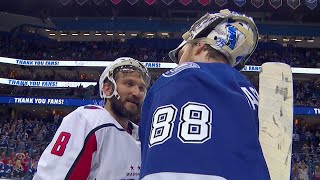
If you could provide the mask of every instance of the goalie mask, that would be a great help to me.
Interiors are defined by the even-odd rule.
[[[221,53],[226,56],[231,66],[243,65],[248,59],[255,49],[257,45],[258,41],[258,33],[257,28],[252,18],[246,16],[238,13],[230,11],[226,9],[219,12],[220,13],[210,14],[208,13],[202,17],[191,26],[190,30],[185,33],[182,37],[184,41],[175,49],[169,52],[169,56],[172,61],[179,64],[179,60],[177,57],[180,50],[187,42],[192,43],[203,42],[209,45]]]
[[[108,66],[103,72],[100,77],[99,82],[99,87],[100,97],[104,99],[106,98],[110,98],[114,96],[118,99],[120,99],[120,97],[117,91],[117,87],[115,79],[116,74],[119,72],[127,73],[134,72],[139,72],[144,81],[147,87],[149,86],[150,82],[150,77],[147,68],[140,62],[132,58],[128,57],[122,57],[117,59]],[[104,93],[103,88],[106,78],[113,84],[113,92],[108,96]]]

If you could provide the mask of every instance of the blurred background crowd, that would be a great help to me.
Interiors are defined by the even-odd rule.
[[[308,68],[314,70],[320,67],[320,34],[319,7],[311,1],[304,2],[287,0],[286,4],[279,0],[268,1],[260,0],[245,1],[239,0],[232,2],[225,0],[206,1],[178,0],[174,1],[162,0],[128,1],[104,0],[56,0],[50,1],[30,0],[26,1],[16,0],[0,1],[0,58],[5,57],[15,60],[41,60],[64,61],[112,61],[119,57],[128,56],[135,58],[143,62],[171,63],[167,53],[181,42],[181,36],[193,22],[207,11],[211,12],[226,8],[247,13],[255,19],[260,33],[258,46],[247,64],[259,66],[265,62],[281,62],[286,63],[296,68]],[[1,98],[14,97],[52,98],[88,100],[100,100],[98,90],[97,82],[104,67],[83,67],[79,66],[61,67],[16,65],[12,63],[0,63],[0,178],[19,179],[31,179],[37,168],[37,163],[41,154],[53,137],[63,118],[77,107],[73,106],[63,106],[25,105],[12,103],[1,103]],[[318,109],[319,114],[313,114],[307,113],[294,116],[293,148],[291,180],[320,180],[320,73],[296,74],[294,76],[294,106]],[[38,81],[51,81],[80,82],[79,87],[58,87],[50,88],[27,86],[9,85],[1,82],[8,79]],[[258,72],[242,72],[247,77],[258,89]],[[164,72],[170,69],[151,68],[152,83]],[[83,82],[94,82],[92,86],[82,86]],[[134,120],[137,124],[139,119]]]

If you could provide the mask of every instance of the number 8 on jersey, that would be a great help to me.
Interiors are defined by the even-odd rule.
[[[188,102],[182,106],[180,114],[179,128],[178,129],[177,136],[181,142],[186,143],[203,143],[211,138],[211,133],[212,113],[211,109],[207,105],[199,103],[193,102]],[[149,146],[150,147],[161,144],[171,138],[174,125],[174,121],[176,118],[177,112],[177,108],[173,105],[165,105],[157,108],[153,115],[152,127],[150,135]]]
[[[68,142],[70,138],[71,134],[67,132],[61,132],[58,138],[51,151],[51,154],[54,154],[58,156],[62,156],[63,155],[66,148]]]

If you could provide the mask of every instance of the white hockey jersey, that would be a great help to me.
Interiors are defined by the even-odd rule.
[[[64,179],[77,180],[125,180],[129,179],[131,180],[138,179],[140,172],[140,163],[141,159],[139,142],[132,137],[137,137],[138,127],[132,123],[129,123],[132,130],[132,136],[115,120],[107,110],[99,106],[90,105],[80,107],[75,110],[64,118],[53,139],[41,156],[38,165],[37,172],[33,179],[36,180],[60,180]]]

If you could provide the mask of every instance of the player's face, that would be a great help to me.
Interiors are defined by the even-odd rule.
[[[120,96],[119,100],[114,97],[113,96],[110,100],[111,103],[111,107],[115,114],[119,115],[118,116],[127,118],[131,119],[141,114],[141,106],[145,96],[146,92],[146,85],[140,73],[136,72],[125,73],[119,72],[116,84],[117,84],[117,91]]]
[[[186,43],[180,50],[178,53],[178,56],[179,64],[182,64],[186,62],[192,62],[193,51],[193,47],[192,44],[188,43]]]

